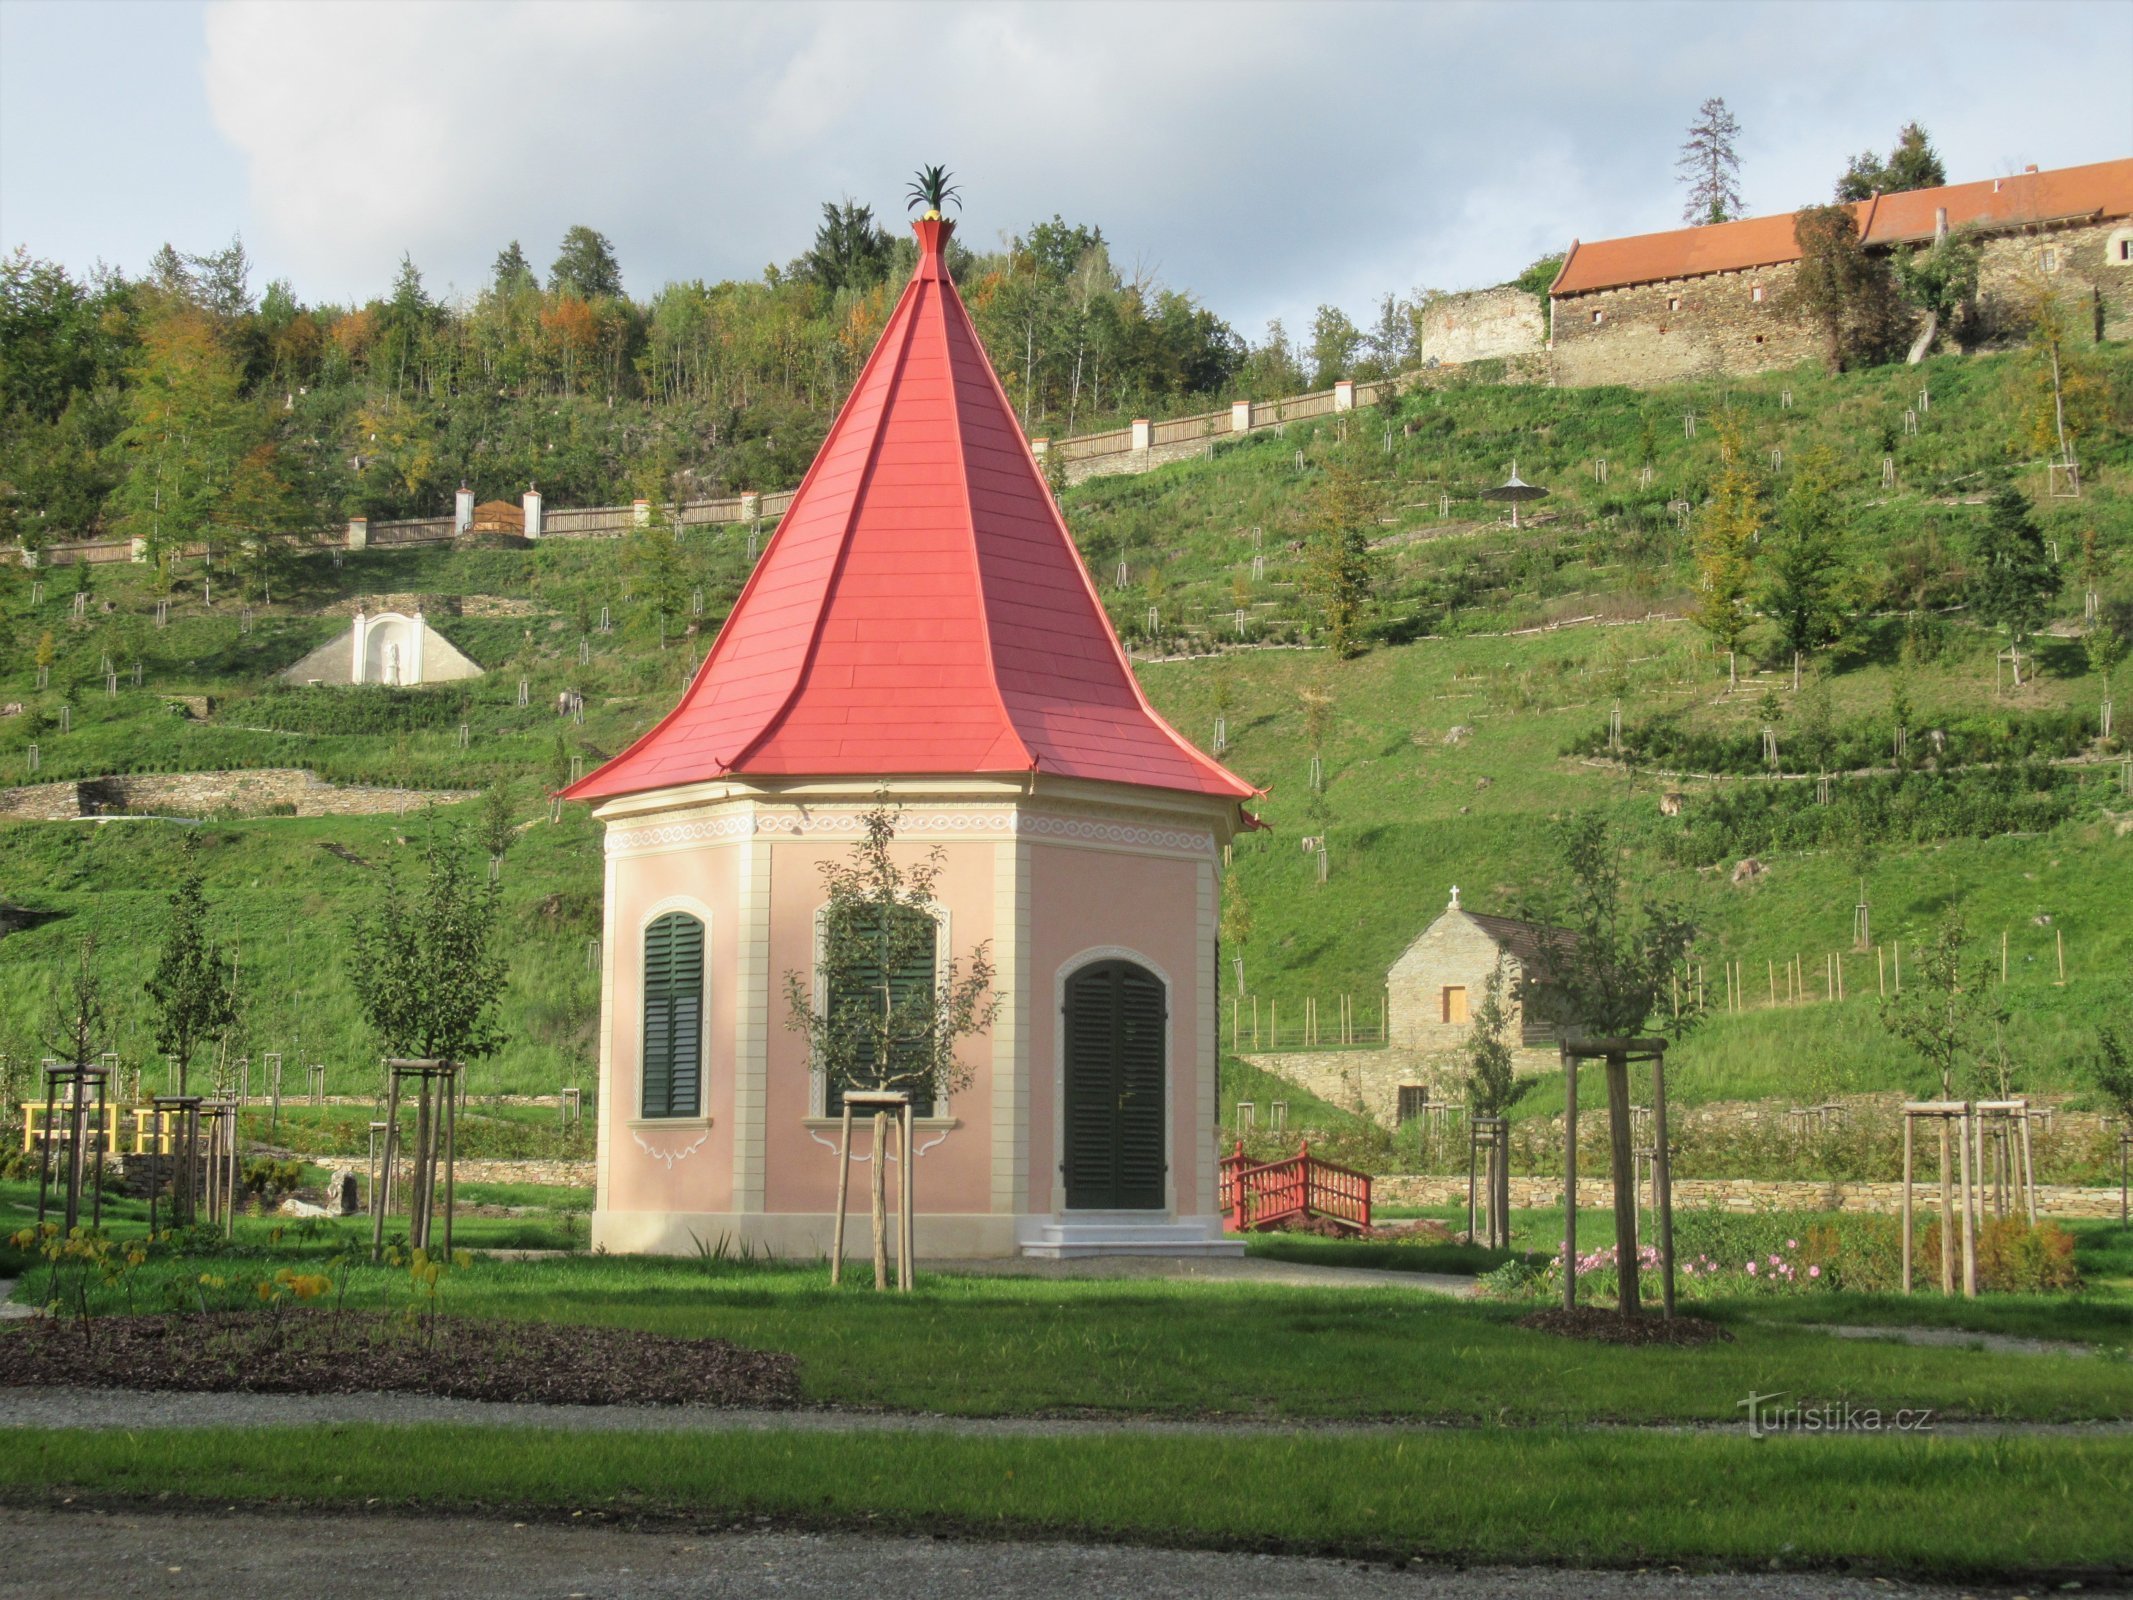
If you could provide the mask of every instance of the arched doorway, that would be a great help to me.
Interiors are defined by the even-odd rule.
[[[1166,1061],[1167,999],[1162,981],[1142,966],[1127,960],[1103,960],[1074,972],[1066,981],[1064,1003],[1064,1168],[1066,1207],[1073,1210],[1164,1209],[1167,1170]]]

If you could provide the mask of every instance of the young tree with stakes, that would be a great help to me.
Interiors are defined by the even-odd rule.
[[[1693,226],[1718,223],[1742,217],[1745,208],[1738,182],[1739,162],[1736,146],[1741,127],[1722,98],[1714,96],[1701,103],[1676,162],[1678,180],[1687,186],[1682,219]]]
[[[177,882],[171,894],[162,949],[156,967],[144,985],[156,1012],[155,1048],[172,1059],[176,1072],[175,1094],[186,1095],[192,1055],[200,1044],[230,1028],[236,1021],[234,966],[207,935],[204,878],[198,833],[187,833],[182,846]]]
[[[1651,1061],[1654,1151],[1662,1283],[1667,1315],[1673,1313],[1672,1228],[1663,1039],[1646,1037],[1648,1029],[1678,1037],[1696,1024],[1703,1006],[1686,964],[1696,930],[1680,907],[1654,892],[1633,893],[1624,882],[1621,850],[1604,819],[1576,813],[1558,825],[1557,843],[1570,887],[1568,905],[1542,937],[1541,980],[1528,1005],[1538,1000],[1565,1030],[1565,1192],[1575,1200],[1578,1067],[1585,1058],[1605,1061],[1621,1315],[1638,1315],[1638,1227],[1629,1071],[1631,1058]],[[1575,1203],[1566,1204],[1563,1255],[1566,1308],[1575,1303],[1577,1264]]]
[[[495,1051],[502,1039],[495,1012],[508,972],[508,961],[494,946],[502,893],[498,884],[475,881],[457,831],[431,817],[423,848],[426,877],[419,899],[405,890],[397,864],[387,857],[372,902],[350,918],[347,965],[360,1010],[387,1055],[465,1063]]]
[[[1001,1001],[991,992],[994,970],[988,943],[975,946],[965,961],[938,958],[935,891],[946,857],[938,845],[914,865],[899,864],[895,847],[897,809],[884,793],[859,819],[862,831],[848,858],[820,864],[826,902],[820,914],[819,952],[813,977],[795,969],[785,973],[788,1030],[806,1036],[813,1068],[835,1094],[899,1094],[932,1105],[967,1087],[972,1073],[958,1055],[958,1043],[990,1028]],[[871,1201],[876,1287],[885,1287],[887,1111],[875,1111]],[[911,1154],[907,1138],[903,1150],[899,1277],[908,1288],[913,1239]],[[850,1167],[849,1106],[840,1154],[833,1279],[841,1273],[844,1205]]]
[[[1474,1012],[1467,1045],[1468,1069],[1465,1076],[1470,1152],[1469,1242],[1484,1242],[1490,1248],[1510,1247],[1507,1113],[1529,1086],[1516,1080],[1508,1008],[1509,968],[1501,952],[1484,983],[1481,998]],[[1476,1145],[1486,1150],[1486,1169],[1483,1178],[1488,1224],[1486,1240],[1475,1240],[1476,1223],[1472,1169]]]
[[[1880,1001],[1883,1028],[1918,1055],[1938,1080],[1940,1105],[1952,1104],[1959,1074],[1982,1065],[1985,1046],[2007,1017],[1985,958],[1967,959],[1970,935],[1961,911],[1951,911],[1938,926],[1931,941],[1915,950],[1909,983]],[[1941,1273],[1944,1292],[1952,1292],[1955,1282],[1956,1213],[1951,1187],[1951,1114],[1937,1113],[1941,1191]],[[1906,1179],[1909,1180],[1910,1112],[1906,1111]],[[1904,1221],[1908,1241],[1910,1203],[1908,1186],[1904,1198]]]

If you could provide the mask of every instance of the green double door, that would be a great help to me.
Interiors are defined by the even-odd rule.
[[[1167,1001],[1162,981],[1135,963],[1114,959],[1076,971],[1065,984],[1064,1176],[1068,1210],[1164,1209],[1167,1166],[1165,1127]]]

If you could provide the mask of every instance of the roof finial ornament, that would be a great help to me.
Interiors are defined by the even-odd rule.
[[[944,165],[920,167],[908,190],[907,211],[922,205],[926,207],[921,219],[936,219],[942,216],[942,206],[952,199],[960,207],[959,189],[948,181],[953,176]]]
[[[1451,886],[1449,909],[1456,910],[1460,908],[1459,893],[1459,887],[1455,884]]]

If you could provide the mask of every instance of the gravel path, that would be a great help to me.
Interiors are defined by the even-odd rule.
[[[320,1396],[246,1393],[139,1392],[109,1389],[0,1387],[0,1430],[23,1427],[103,1430],[306,1427],[324,1424],[454,1424],[593,1432],[732,1432],[935,1433],[979,1437],[1380,1435],[1471,1425],[1431,1421],[1189,1420],[1155,1418],[961,1417],[922,1413],[693,1407],[547,1405],[464,1400],[422,1395],[381,1393]],[[1939,1435],[2013,1435],[2088,1438],[2133,1435],[2133,1418],[2098,1422],[1940,1421],[1930,1430]],[[1733,1431],[1743,1426],[1737,1419],[1706,1423],[1581,1425],[1593,1428],[1664,1432]]]
[[[1179,1257],[1122,1255],[1057,1259],[1022,1257],[963,1260],[919,1261],[920,1274],[935,1271],[959,1275],[1059,1279],[1093,1278],[1255,1283],[1310,1287],[1367,1288],[1404,1288],[1470,1299],[1476,1290],[1475,1278],[1465,1275],[1319,1265],[1256,1257]]]
[[[1815,1574],[1698,1574],[1521,1568],[1381,1567],[1318,1559],[1028,1542],[989,1543],[776,1532],[653,1532],[392,1514],[272,1516],[246,1512],[196,1515],[0,1508],[0,1598],[117,1595],[226,1600],[230,1594],[303,1596],[307,1600],[371,1600],[379,1594],[418,1594],[438,1600],[651,1600],[677,1597],[925,1596],[947,1600],[1180,1600],[1203,1595],[1242,1600],[1522,1600],[1574,1595],[1586,1600],[1886,1600],[1903,1594],[1952,1598],[1958,1591]]]

